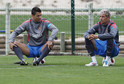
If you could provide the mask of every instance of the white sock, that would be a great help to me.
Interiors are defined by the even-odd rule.
[[[110,57],[111,56],[106,56],[106,61],[109,61]]]
[[[94,56],[91,57],[93,62],[97,63],[96,57]]]

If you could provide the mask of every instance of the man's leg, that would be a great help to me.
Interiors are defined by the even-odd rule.
[[[35,66],[40,64],[39,63],[42,59],[48,55],[51,50],[52,49],[49,49],[47,44],[46,44],[42,47],[41,52],[41,54],[37,61],[33,62],[34,67]]]
[[[106,58],[104,62],[103,66],[108,67],[109,65],[110,56],[112,55],[113,46],[114,44],[114,40],[113,39],[109,39],[108,41],[107,39],[107,45]]]
[[[91,57],[92,60],[89,64],[85,64],[85,66],[98,66],[98,65],[94,52],[95,48],[91,40],[87,39],[85,39],[85,46],[88,52]],[[93,42],[94,42],[94,41],[93,40]]]
[[[29,49],[28,48],[25,44],[17,42],[16,40],[14,43],[16,46],[17,47],[13,47],[13,49],[18,58],[21,60],[20,65],[28,65],[28,64],[23,57],[23,53],[25,55],[29,55],[30,53]]]
[[[114,40],[113,51],[112,49],[112,54],[110,58],[110,64],[109,62],[110,66],[113,66],[115,64],[115,60],[114,57],[118,56],[119,52],[119,47]]]

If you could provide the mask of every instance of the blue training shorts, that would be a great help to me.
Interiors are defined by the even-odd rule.
[[[27,44],[27,48],[28,47],[30,51],[30,55],[26,57],[30,58],[33,57],[33,58],[41,55],[41,48],[45,45],[37,46],[31,46]]]
[[[97,40],[95,40],[96,48],[97,46],[97,51],[95,51],[93,52],[97,55],[103,56],[101,57],[106,57],[107,43],[107,41]],[[118,55],[119,53],[119,48],[115,41],[114,40],[114,44],[111,57],[114,57]]]

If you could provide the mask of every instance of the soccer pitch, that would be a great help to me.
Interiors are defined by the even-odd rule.
[[[57,55],[59,56],[48,56],[44,59],[46,59],[46,63],[44,65],[34,66],[32,64],[32,59],[30,58],[26,58],[26,59],[30,64],[27,66],[21,66],[17,64],[13,64],[14,62],[19,61],[17,57],[15,56],[0,56],[0,84],[123,84],[124,80],[124,61],[123,63],[124,58],[122,57],[116,57],[115,59],[116,61],[115,66],[106,67],[102,67],[102,57],[97,57],[97,62],[98,60],[99,66],[97,67],[85,67],[84,65],[92,60],[90,58],[89,56],[70,56],[72,55],[65,56],[61,56]]]
[[[55,25],[59,30],[59,32],[66,32],[67,34],[71,34],[71,16],[69,15],[43,15],[42,18],[46,18],[47,19]],[[88,30],[88,16],[86,15],[76,15],[75,18],[75,34],[80,34],[80,33],[82,34]],[[31,15],[11,15],[10,18],[10,26],[11,30],[13,30],[23,23],[25,21],[29,19],[30,17],[31,19]],[[123,25],[124,19],[123,20],[124,16],[124,15],[113,15],[112,17],[111,15],[111,20],[112,20],[117,24],[119,31],[124,31],[124,27],[123,29],[124,23]],[[5,15],[0,15],[1,19],[0,17],[1,24],[0,22],[1,27],[0,25],[0,30],[5,30]],[[98,15],[94,15],[94,24],[95,24],[99,21],[99,17]]]

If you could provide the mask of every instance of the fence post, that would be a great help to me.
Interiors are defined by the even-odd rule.
[[[93,25],[93,3],[89,3],[88,6],[88,29],[90,29]]]
[[[61,32],[60,35],[61,33],[60,37],[61,35],[60,47],[60,52],[65,52],[65,32]]]
[[[10,10],[9,12],[10,3],[6,3],[6,16],[5,19],[6,17],[5,22],[6,31],[5,29],[6,35],[6,47],[5,45],[6,51],[6,55],[8,55],[9,51],[9,45],[8,41],[9,43],[10,30]]]
[[[72,54],[75,54],[75,0],[71,0],[71,36],[72,48]]]

